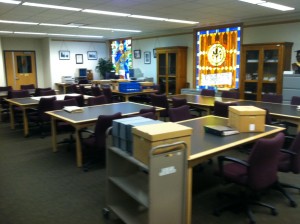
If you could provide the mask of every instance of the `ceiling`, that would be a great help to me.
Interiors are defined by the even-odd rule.
[[[95,38],[90,38],[98,41],[112,39],[131,37],[136,38],[182,32],[189,32],[198,27],[214,26],[222,24],[243,23],[246,25],[284,21],[300,21],[300,0],[271,0],[272,2],[289,6],[296,10],[284,12],[238,1],[239,0],[50,0],[33,0],[29,2],[81,8],[84,9],[92,9],[150,16],[193,21],[200,22],[195,25],[133,18],[94,14],[89,13],[50,9],[19,5],[0,3],[0,20],[7,20],[59,24],[79,23],[85,26],[135,30],[142,31],[138,33],[87,29],[58,27],[54,27],[35,25],[24,25],[0,23],[0,31],[13,31],[64,34],[74,34],[103,36],[103,39]],[[0,33],[0,36],[17,36],[43,37],[44,35],[38,36],[15,34],[6,34]]]

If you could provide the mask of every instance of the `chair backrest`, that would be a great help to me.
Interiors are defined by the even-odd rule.
[[[105,96],[108,103],[112,103],[113,102],[112,97],[113,97],[111,88],[109,87],[103,87],[102,90],[103,95]]]
[[[40,117],[41,117],[41,119],[45,121],[46,120],[50,120],[50,116],[48,115],[43,112],[50,111],[54,110],[54,102],[56,99],[56,97],[54,96],[52,97],[46,97],[44,98],[42,97],[39,102],[37,109]]]
[[[237,104],[233,102],[228,103],[224,102],[216,101],[214,103],[214,114],[215,116],[228,117],[229,111],[229,106],[236,106]]]
[[[30,97],[30,95],[28,91],[29,90],[9,90],[7,96],[8,99],[15,98],[21,98]]]
[[[80,95],[74,95],[76,96],[71,95],[67,95],[63,98],[66,100],[71,99],[76,99],[78,106],[81,107],[85,106],[84,103],[84,98],[82,94],[78,94]]]
[[[263,94],[262,97],[262,101],[265,102],[278,103],[282,103],[283,98],[282,95],[272,94]]]
[[[78,83],[79,84],[88,84],[89,83],[87,79],[81,79],[83,80],[79,80]]]
[[[187,100],[184,98],[182,98],[172,97],[172,105],[173,107],[177,107],[185,105],[187,105]]]
[[[192,118],[192,115],[190,114],[190,110],[188,105],[184,105],[179,107],[173,108],[169,108],[169,117],[170,121],[175,122],[190,119]]]
[[[237,91],[222,91],[221,96],[221,97],[226,98],[240,99],[239,98],[239,92]]]
[[[120,119],[122,116],[123,115],[119,112],[112,115],[99,115],[99,116],[96,123],[94,133],[95,133],[96,143],[96,147],[99,149],[105,149],[106,143],[106,132],[108,128],[112,126],[112,121],[116,119]]]
[[[214,97],[215,95],[215,90],[207,89],[202,89],[200,95],[205,96],[210,96]]]
[[[97,86],[92,86],[91,88],[91,92],[92,96],[98,96],[102,95],[101,89]]]
[[[162,111],[160,113],[161,118],[162,117],[168,117],[169,115],[168,116],[169,105],[168,100],[165,94],[150,94],[151,104],[153,106],[162,107],[166,109]]]
[[[72,84],[66,87],[66,92],[69,93],[80,93],[79,89],[78,89],[76,84]]]
[[[66,106],[78,106],[78,104],[76,100],[77,99],[71,98],[73,99],[63,100],[55,100],[53,103],[54,110],[60,110],[64,108]]]
[[[42,96],[40,95],[41,91],[44,91],[51,90],[51,87],[46,87],[48,88],[36,88],[35,91],[34,95],[37,96]]]
[[[99,95],[101,96],[97,96],[88,98],[88,106],[99,105],[108,103],[107,102],[107,100],[105,96],[103,95]]]
[[[300,96],[292,96],[291,101],[291,105],[300,105]]]
[[[56,94],[55,90],[51,89],[49,90],[44,90],[40,91],[40,96],[45,96],[56,95]]]
[[[0,86],[0,91],[9,91],[14,89],[10,86]]]
[[[149,118],[155,120],[157,120],[156,112],[155,107],[150,107],[152,108],[146,108],[140,109],[138,116],[143,116],[141,117]]]
[[[21,90],[35,89],[35,85],[33,84],[28,84],[26,85],[22,85],[20,86]]]
[[[300,173],[300,133],[299,131],[295,138],[291,144],[289,148],[289,151],[291,151],[295,153],[296,154],[290,157],[292,159],[290,160],[291,166],[290,165],[291,172],[292,172],[296,174]]]
[[[248,184],[252,189],[256,190],[260,190],[269,187],[277,181],[277,174],[279,158],[280,150],[283,145],[284,141],[284,133],[278,133],[277,135],[271,138],[266,138],[258,139],[255,143],[252,149],[248,159],[249,166],[248,169]]]

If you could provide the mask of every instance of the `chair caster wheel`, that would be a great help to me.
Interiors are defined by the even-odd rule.
[[[277,210],[275,209],[273,209],[272,208],[271,213],[273,216],[277,216],[278,214]]]
[[[297,207],[297,205],[295,201],[290,201],[290,206],[293,207]]]
[[[109,219],[110,214],[110,210],[107,208],[103,208],[102,212],[103,216],[105,219]]]

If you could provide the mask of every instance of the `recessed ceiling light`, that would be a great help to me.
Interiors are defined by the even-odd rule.
[[[171,22],[181,23],[190,24],[196,24],[200,22],[191,21],[181,20],[172,19],[168,19],[164,21]]]
[[[21,2],[21,1],[7,0],[0,0],[0,3],[4,3],[13,4],[20,4]]]
[[[51,24],[45,23],[41,23],[38,25],[47,26],[62,27],[64,27],[75,28],[79,26],[71,25],[57,24]]]
[[[90,13],[99,14],[109,15],[118,16],[125,17],[130,15],[130,14],[115,12],[105,11],[97,10],[87,9],[83,9],[82,12]]]
[[[46,35],[46,33],[42,33],[32,32],[14,32],[14,34],[20,34],[33,35]]]
[[[266,2],[267,1],[257,0],[238,0],[240,1],[249,3],[253,4],[257,4]]]
[[[166,18],[154,17],[150,16],[136,15],[131,15],[128,17],[138,18],[142,19],[157,20],[161,21],[166,20]]]
[[[45,4],[35,3],[28,2],[25,2],[21,4],[27,6],[40,7],[44,8],[57,9],[65,10],[74,11],[78,11],[83,10],[79,8],[69,7],[54,5]]]
[[[0,33],[14,33],[11,31],[0,31]]]
[[[120,29],[109,28],[95,27],[89,27],[83,26],[78,28],[88,29],[103,30],[110,30],[114,31],[127,32],[143,32],[139,30]]]
[[[36,25],[39,23],[29,22],[15,21],[4,20],[0,20],[0,23],[6,23],[15,24],[30,25]]]
[[[267,2],[259,4],[258,5],[270,8],[276,9],[281,11],[285,11],[294,10],[295,8],[290,7],[274,3],[270,2]]]

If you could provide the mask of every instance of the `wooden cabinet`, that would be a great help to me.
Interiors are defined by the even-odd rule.
[[[282,94],[282,90],[283,70],[290,70],[291,64],[291,51],[293,43],[287,42],[283,42],[281,43],[274,43],[252,44],[246,44],[242,46],[241,59],[240,90],[240,98],[248,100],[256,100],[260,101],[263,94]]]
[[[161,92],[168,94],[179,94],[181,89],[186,87],[187,65],[187,47],[183,46],[173,46],[175,47],[156,48],[157,58],[157,81],[159,85]]]

